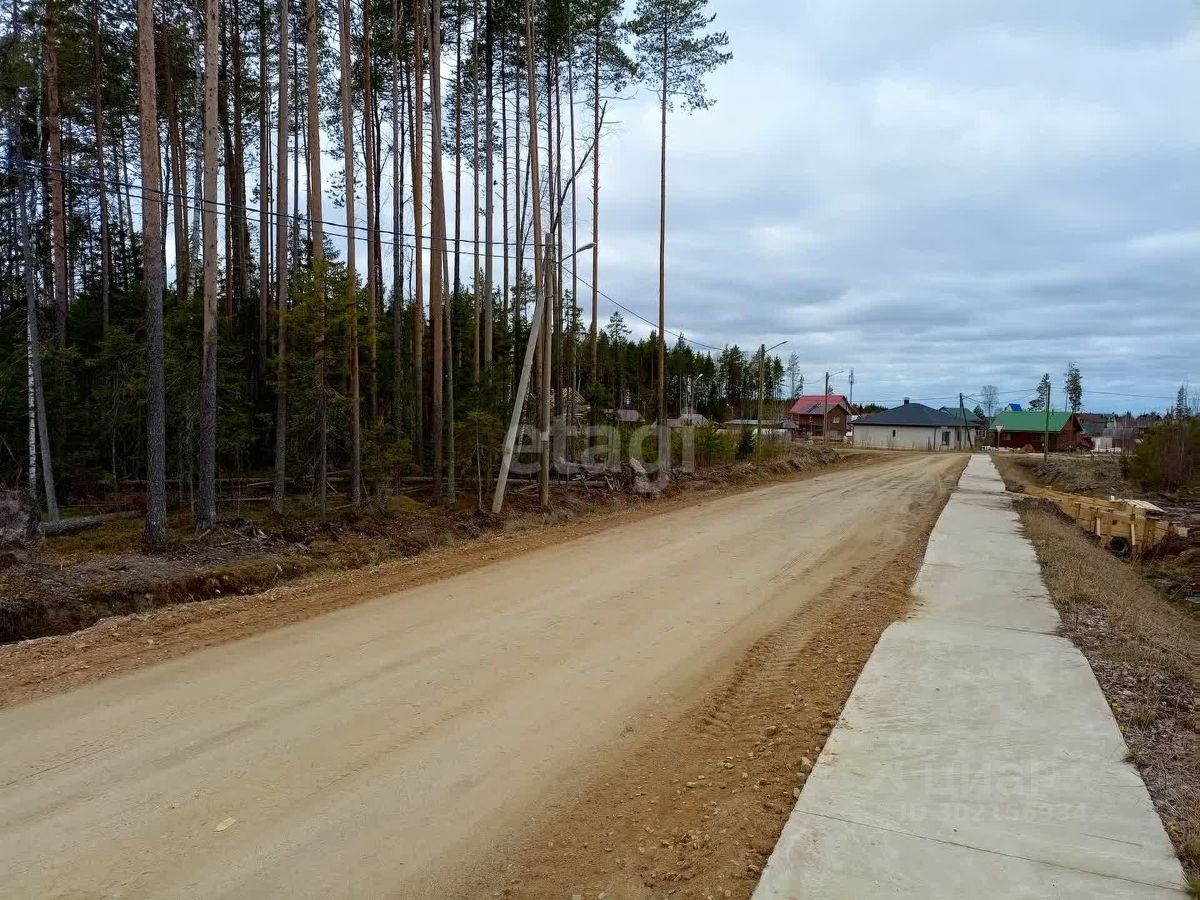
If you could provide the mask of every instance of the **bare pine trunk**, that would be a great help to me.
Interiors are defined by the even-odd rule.
[[[224,221],[223,236],[225,248],[225,278],[223,298],[224,307],[222,321],[225,337],[232,338],[233,334],[235,299],[237,294],[236,261],[239,244],[236,237],[236,187],[234,170],[233,147],[229,110],[229,95],[230,91],[228,67],[229,57],[227,31],[227,20],[222,20],[219,30],[220,52],[218,91],[218,125],[221,136],[221,159],[219,165],[224,181]]]
[[[198,530],[209,528],[214,523],[216,514],[215,477],[216,459],[216,386],[218,303],[217,292],[217,100],[218,80],[217,63],[219,20],[219,0],[205,0],[205,68],[203,92],[203,157],[204,163],[202,216],[203,248],[203,348],[200,420],[200,470],[196,525]]]
[[[16,185],[23,277],[26,296],[27,380],[29,416],[28,435],[29,474],[28,483],[30,506],[27,531],[36,531],[39,517],[37,498],[37,461],[39,438],[43,462],[42,473],[46,496],[48,516],[52,522],[58,520],[58,509],[46,420],[41,370],[34,248],[28,203],[30,199],[24,180],[18,179]],[[24,158],[15,120],[10,125],[11,147],[19,171],[24,168]],[[14,16],[13,24],[14,42],[19,45],[21,41],[21,23],[19,17]]]
[[[55,0],[47,3],[45,26],[45,52],[49,149],[49,179],[51,190],[52,212],[51,216],[55,327],[55,344],[65,348],[68,298],[68,284],[66,244],[66,223],[64,194],[58,51],[56,24]]]
[[[155,26],[152,0],[138,0],[138,61],[140,142],[143,177],[142,207],[143,229],[143,262],[147,299],[148,383],[147,412],[147,506],[144,527],[144,541],[151,546],[159,546],[166,542],[166,474],[165,391],[162,299],[164,280],[160,224],[162,209],[155,53]]]
[[[500,68],[501,91],[500,106],[501,129],[502,213],[502,240],[503,252],[501,306],[502,322],[506,322],[508,315],[510,276],[509,262],[510,258],[509,235],[509,171],[507,87],[506,68],[502,60]],[[515,370],[516,344],[516,335],[514,331],[513,338],[513,357]]]
[[[327,504],[327,424],[325,259],[323,229],[323,200],[319,121],[320,101],[318,79],[319,66],[318,45],[319,14],[317,0],[307,0],[306,13],[308,167],[308,215],[310,220],[314,283],[318,309],[318,327],[315,357],[316,418],[318,447],[315,477],[316,498],[321,518],[325,519]]]
[[[574,108],[575,88],[573,63],[574,49],[571,40],[571,33],[568,24],[568,36],[567,59],[570,162],[571,229],[572,240],[571,245],[571,312],[568,324],[569,360],[568,378],[570,387],[567,413],[572,424],[576,409],[574,400],[578,386],[578,361],[577,328],[580,317],[579,310],[577,269],[578,229],[576,178],[577,170],[576,137]]]
[[[473,378],[478,385],[482,351],[481,340],[482,303],[479,260],[479,213],[480,207],[479,158],[480,110],[478,84],[478,73],[475,71],[475,82],[472,86],[473,156],[474,165],[472,174],[473,194],[473,203],[472,216],[474,328],[473,359]],[[480,49],[479,34],[479,7],[478,0],[473,1],[473,34],[474,58],[477,64]]]
[[[600,21],[598,17],[594,35],[593,58],[593,162],[592,195],[592,228],[591,271],[592,295],[590,336],[591,346],[591,376],[593,384],[599,381],[598,361],[598,315],[599,275],[598,271],[599,231],[600,141],[601,137],[600,128],[601,117],[600,108]]]
[[[399,0],[392,0],[392,47],[390,96],[391,102],[393,227],[392,319],[393,333],[393,423],[398,435],[402,428],[402,401],[403,375],[401,366],[402,352],[402,315],[404,310],[402,285],[404,228],[402,199],[404,190],[402,157],[404,152],[401,108],[402,96],[399,87],[399,47],[400,33]]]
[[[454,252],[453,261],[454,267],[453,290],[455,297],[461,291],[460,246],[462,211],[461,201],[462,187],[461,171],[462,167],[462,90],[463,86],[462,59],[462,12],[463,0],[455,0],[456,61],[455,76],[456,80],[454,99],[455,171],[454,201],[455,207],[454,238]],[[440,122],[440,110],[438,116]]]
[[[424,7],[423,0],[413,0],[415,81],[410,97],[410,113],[413,117],[410,144],[411,151],[414,234],[413,374],[414,380],[414,452],[419,464],[424,468],[424,363],[423,354],[425,329],[424,292],[423,170],[424,140],[423,106],[424,100]]]
[[[288,246],[289,203],[287,178],[288,146],[290,114],[288,56],[287,52],[289,21],[287,0],[282,1],[280,11],[280,39],[278,100],[277,167],[276,268],[277,300],[277,359],[275,445],[275,467],[272,506],[276,513],[282,513],[286,483],[287,400],[287,371],[286,326],[289,270]]]
[[[110,315],[111,260],[109,211],[108,207],[104,152],[104,122],[102,85],[103,81],[103,63],[100,45],[99,26],[99,3],[94,1],[91,20],[93,63],[96,75],[94,87],[94,123],[98,197],[100,220],[100,276],[102,332],[107,337]]]
[[[494,186],[493,160],[494,156],[493,141],[493,47],[492,0],[485,0],[485,96],[484,100],[485,186],[484,212],[485,224],[484,255],[483,362],[485,368],[490,368],[493,360],[493,214]]]
[[[441,140],[440,3],[434,2],[432,6],[428,39],[429,43],[431,129],[431,201],[430,317],[432,328],[433,369],[432,374],[432,420],[434,463],[434,499],[439,502],[443,499],[444,479],[444,340],[443,329],[444,269],[446,262],[446,244]]]
[[[350,0],[339,0],[339,35],[342,120],[344,143],[347,237],[346,309],[348,329],[351,411],[351,499],[355,508],[361,504],[361,426],[359,366],[357,287],[355,264],[355,181],[353,139],[350,33]]]
[[[522,198],[521,129],[521,99],[520,74],[514,65],[514,85],[515,105],[514,128],[514,209],[515,243],[515,276],[513,290],[513,331],[515,337],[520,331],[523,304],[522,287],[524,258],[524,222]],[[517,363],[517,346],[514,340],[513,353],[513,390],[517,392],[520,367]]]
[[[561,252],[561,223],[562,219],[560,182],[561,178],[561,108],[558,99],[557,60],[549,54],[546,59],[547,147],[548,164],[547,169],[548,211],[550,218],[549,243],[558,245]],[[552,350],[553,367],[551,371],[553,401],[555,410],[560,404],[562,384],[561,373],[563,321],[562,297],[559,289],[561,278],[547,276],[547,283],[553,287],[550,294],[553,304],[552,329],[550,339]]]
[[[171,165],[176,183],[175,189],[172,193],[175,244],[176,282],[176,295],[182,300],[186,296],[190,273],[187,226],[184,199],[187,175],[183,149],[183,142],[180,129],[177,98],[174,87],[173,66],[169,52],[164,64],[167,114],[168,120],[168,145],[171,151]]]
[[[366,269],[367,328],[369,367],[368,398],[369,417],[376,417],[378,410],[378,311],[376,269],[376,214],[378,202],[375,159],[376,145],[374,132],[373,93],[371,74],[370,22],[364,18],[363,29],[362,62],[363,82],[365,185],[366,195],[366,244],[367,256]]]
[[[270,180],[269,93],[265,0],[260,0],[259,17],[259,78],[260,88],[259,121],[259,270],[258,324],[256,369],[260,390],[265,381],[266,366],[269,353],[269,315],[271,240],[270,235]]]
[[[242,20],[239,0],[233,0],[232,11],[234,22],[231,31],[232,36],[233,98],[233,150],[235,195],[232,199],[236,206],[232,211],[237,225],[236,235],[238,260],[237,267],[237,294],[239,303],[245,303],[249,296],[249,241],[245,178],[245,158],[243,132],[244,116],[242,98],[243,74],[243,61],[241,39]]]
[[[666,442],[669,436],[666,427],[665,364],[665,235],[666,213],[666,117],[668,97],[668,68],[667,35],[664,30],[662,48],[661,147],[660,174],[660,235],[659,258],[659,300],[657,370],[658,478],[665,478],[668,453]]]

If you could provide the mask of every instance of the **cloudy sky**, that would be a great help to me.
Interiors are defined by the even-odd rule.
[[[712,0],[718,26],[729,32],[733,60],[709,79],[712,110],[669,119],[668,329],[712,345],[789,342],[779,353],[798,352],[809,385],[816,387],[824,371],[855,370],[855,399],[897,402],[904,396],[939,400],[995,383],[1006,400],[1028,400],[1043,370],[1051,372],[1057,400],[1068,359],[1081,365],[1087,409],[1163,408],[1182,381],[1200,388],[1200,0]],[[613,108],[614,132],[605,142],[602,177],[601,289],[652,320],[657,298],[658,123],[654,97],[645,90]],[[614,308],[602,299],[602,319]]]

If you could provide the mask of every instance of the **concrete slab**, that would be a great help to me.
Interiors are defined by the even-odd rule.
[[[926,562],[919,571],[912,590],[917,602],[916,610],[920,616],[941,621],[990,626],[1054,634],[1061,623],[1057,612],[1047,601],[1047,593],[1040,574],[1007,573],[995,578],[995,573]]]
[[[805,809],[843,820],[1101,875],[1170,886],[1179,869],[1138,773],[1124,761],[1127,749],[1085,658],[1063,637],[1004,629],[926,621],[899,622],[888,629],[863,673],[842,717],[804,791]]]
[[[960,567],[982,572],[1010,573],[1032,575],[1040,575],[1040,567],[1031,547],[1021,537],[999,533],[977,533],[961,530],[954,533],[934,531],[927,545],[925,560],[930,564]]]
[[[978,848],[934,842],[918,837],[797,811],[793,816],[792,840],[779,843],[753,900],[964,900],[983,898],[1019,898],[1023,900],[1180,900],[1178,890],[1114,879],[1094,873],[1066,870],[1044,863],[992,853]],[[782,868],[793,874],[789,879],[773,877]]]
[[[1045,590],[1032,546],[1023,538],[1001,480],[987,457],[973,457],[935,529],[914,589],[920,601],[912,618],[887,629],[869,660],[764,871],[754,900],[887,898],[1182,898],[1182,872],[1138,772],[1125,762],[1125,744],[1085,658],[1067,641],[1054,634],[1059,620]]]

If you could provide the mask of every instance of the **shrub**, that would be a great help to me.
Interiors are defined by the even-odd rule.
[[[1188,419],[1168,419],[1149,429],[1138,443],[1123,468],[1127,475],[1148,489],[1170,491],[1200,487],[1200,419],[1192,417]]]

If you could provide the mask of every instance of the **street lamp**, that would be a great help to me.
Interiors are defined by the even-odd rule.
[[[572,362],[574,370],[571,374],[572,388],[568,396],[568,414],[573,425],[575,414],[575,393],[577,389],[575,385],[579,382],[578,371],[578,353],[575,342],[575,333],[573,329],[572,336]],[[563,261],[572,260],[578,255],[595,247],[596,242],[590,242],[577,248],[565,256]],[[579,321],[578,306],[578,298],[572,294],[572,312],[575,322]],[[575,328],[574,322],[571,327]]]
[[[823,445],[828,446],[828,417],[829,405],[828,401],[831,377],[835,377],[838,375],[845,374],[845,369],[834,373],[825,372],[825,388],[823,396]]]
[[[761,432],[763,412],[764,377],[765,354],[789,342],[784,340],[769,348],[765,348],[765,343],[761,345],[759,369],[758,412],[756,423],[755,446],[756,463],[760,455]]]

